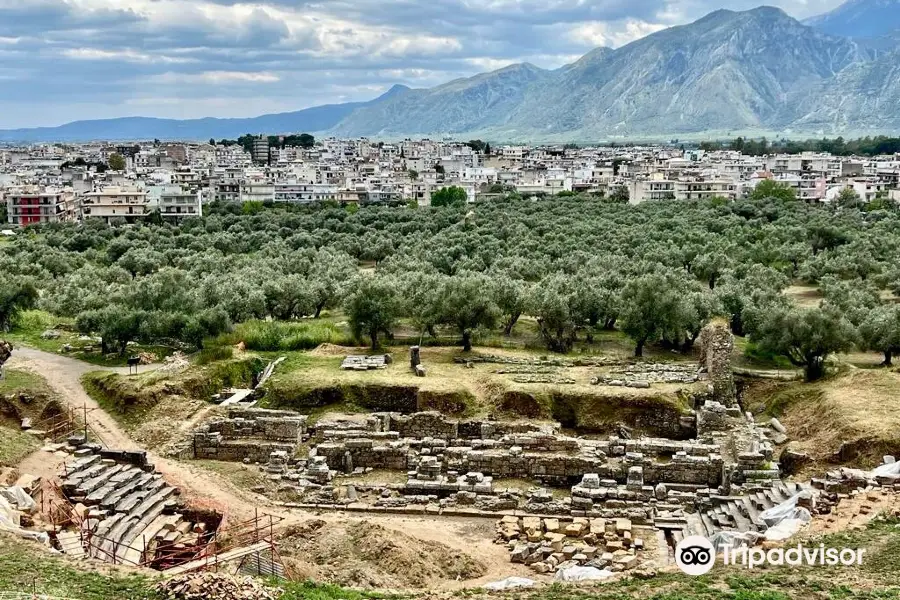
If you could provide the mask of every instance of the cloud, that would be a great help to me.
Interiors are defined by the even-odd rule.
[[[276,74],[264,72],[218,71],[207,71],[198,73],[186,73],[168,72],[147,78],[148,82],[156,84],[194,84],[215,85],[231,83],[275,83],[280,81],[280,77]]]
[[[114,50],[106,50],[94,48],[67,48],[62,51],[62,55],[68,58],[79,60],[108,61],[131,63],[148,63],[181,64],[195,62],[195,60],[187,57],[168,56],[159,54],[142,53],[130,49]]]
[[[721,6],[722,0],[407,0],[128,0],[0,0],[0,56],[4,93],[0,95],[0,127],[47,125],[78,119],[141,114],[160,117],[251,116],[261,111],[297,109],[321,103],[368,100],[399,82],[414,87],[427,87],[520,62],[529,62],[548,69],[570,63],[597,46],[618,47],[667,26],[689,22]],[[765,0],[800,18],[832,9],[841,0]],[[728,0],[728,9],[749,9],[764,0]]]

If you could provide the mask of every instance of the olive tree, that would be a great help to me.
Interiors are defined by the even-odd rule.
[[[675,331],[683,320],[683,309],[681,292],[671,279],[659,273],[653,273],[638,277],[628,282],[622,292],[622,312],[619,319],[621,330],[635,342],[635,356],[641,357],[646,343],[660,339],[666,331]]]
[[[849,349],[853,344],[856,333],[852,325],[837,310],[830,308],[783,308],[767,312],[750,338],[758,344],[761,350],[786,357],[794,365],[804,369],[807,382],[821,378],[825,373],[825,362],[829,355]]]
[[[400,305],[396,291],[396,282],[381,276],[364,276],[359,278],[352,291],[345,301],[345,306],[353,334],[358,340],[366,336],[369,340],[373,351],[379,347],[379,334],[390,335],[399,311]]]
[[[477,329],[482,328],[490,328],[494,326],[499,316],[499,310],[490,292],[491,281],[487,276],[480,274],[464,274],[449,278],[445,282],[443,289],[443,297],[441,309],[441,322],[454,327],[461,334],[463,351],[472,351],[472,339]]]

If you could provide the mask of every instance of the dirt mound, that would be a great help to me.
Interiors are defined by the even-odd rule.
[[[900,426],[900,374],[881,369],[877,370],[854,370],[835,378],[813,384],[794,383],[781,386],[769,396],[769,409],[782,415],[780,419],[787,428],[796,448],[810,453],[815,459],[831,462],[850,462],[864,466],[879,465],[882,455],[900,452],[900,439],[896,436]]]
[[[485,565],[470,556],[439,542],[422,540],[376,524],[364,521],[351,521],[343,523],[327,523],[323,520],[313,519],[292,527],[285,531],[279,546],[284,561],[298,576],[347,586],[384,589],[404,589],[427,588],[441,581],[469,580],[482,576],[486,571]]]
[[[307,353],[308,355],[313,356],[333,357],[334,356],[344,356],[356,353],[366,353],[364,349],[341,346],[329,343],[323,343]]]

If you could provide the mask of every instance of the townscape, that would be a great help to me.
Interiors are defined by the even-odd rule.
[[[308,134],[293,136],[248,136],[236,141],[222,140],[205,144],[155,141],[131,144],[48,144],[0,147],[0,189],[9,224],[17,226],[88,218],[121,219],[131,223],[156,215],[175,221],[203,214],[204,205],[211,203],[340,204],[401,204],[431,205],[432,195],[450,187],[464,190],[466,203],[485,202],[512,191],[525,196],[588,193],[634,203],[652,200],[733,199],[745,197],[764,179],[791,187],[797,197],[809,202],[832,202],[847,188],[866,203],[878,199],[899,200],[900,161],[889,139],[884,143],[885,153],[868,156],[836,155],[826,152],[780,153],[775,145],[768,154],[752,155],[720,147],[684,149],[683,145],[598,147],[495,145],[476,140],[467,143],[416,139],[389,143],[365,139],[345,140],[331,138],[318,141]]]

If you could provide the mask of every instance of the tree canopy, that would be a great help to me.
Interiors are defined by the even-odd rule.
[[[357,311],[358,335],[380,339],[401,318],[422,339],[451,331],[465,348],[472,345],[480,332],[513,333],[527,316],[538,340],[551,350],[563,352],[603,331],[616,329],[631,337],[638,353],[653,343],[679,352],[690,347],[704,322],[721,315],[735,331],[771,352],[787,356],[816,376],[828,355],[851,344],[892,355],[896,352],[888,296],[900,292],[900,212],[892,205],[842,210],[767,197],[725,202],[713,200],[647,202],[635,205],[600,202],[593,196],[524,199],[513,193],[472,206],[464,216],[459,209],[369,206],[352,212],[338,207],[260,207],[245,214],[239,205],[210,205],[204,216],[172,224],[146,222],[123,227],[95,221],[38,225],[0,245],[0,326],[11,326],[20,312],[34,306],[77,321],[81,330],[102,336],[107,348],[118,353],[128,341],[164,342],[174,339],[199,348],[205,337],[252,319],[313,319],[336,307]],[[824,290],[823,316],[809,316],[792,303],[784,290],[798,282]],[[358,293],[361,268],[373,269],[381,304],[348,303]],[[836,336],[812,348],[825,326],[836,327]],[[787,326],[796,333],[786,341],[775,334]],[[397,302],[387,302],[386,281],[393,287]]]

